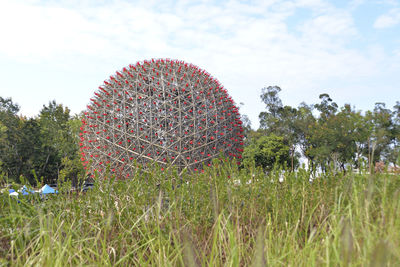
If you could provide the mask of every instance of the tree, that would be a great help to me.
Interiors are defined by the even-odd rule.
[[[64,108],[61,104],[57,104],[55,101],[51,101],[47,106],[43,106],[38,119],[41,130],[41,136],[42,152],[39,160],[40,162],[40,168],[39,172],[41,176],[45,177],[46,181],[56,180],[62,167],[62,159],[66,157],[71,158],[77,157],[76,153],[78,149],[75,137],[73,136],[73,132],[69,123],[70,118],[70,110],[66,107]]]
[[[320,113],[320,120],[325,121],[323,120],[327,120],[330,116],[335,115],[338,109],[338,105],[330,98],[329,94],[324,93],[319,95],[319,99],[321,99],[321,103],[317,104],[314,105],[314,106]]]
[[[262,89],[261,99],[267,109],[259,114],[260,128],[257,132],[251,131],[249,137],[255,139],[248,143],[252,144],[252,149],[258,149],[255,144],[261,135],[274,135],[283,137],[285,144],[289,145],[291,161],[296,162],[296,149],[300,150],[308,160],[314,170],[315,164],[325,170],[331,165],[344,171],[346,164],[351,164],[360,169],[363,158],[368,158],[370,169],[378,161],[383,160],[387,163],[396,164],[400,159],[400,102],[396,103],[393,111],[386,108],[384,103],[376,103],[373,111],[367,111],[364,115],[352,108],[350,104],[339,107],[327,93],[319,95],[320,103],[309,105],[302,103],[296,108],[289,106],[283,105],[279,95],[281,88],[277,86],[270,86]],[[314,110],[318,111],[318,116],[314,116]],[[293,170],[294,164],[291,164]]]
[[[388,161],[388,154],[390,154],[390,150],[393,149],[393,143],[395,140],[395,126],[393,120],[393,114],[391,110],[386,108],[385,103],[376,103],[373,111],[367,111],[365,116],[369,133],[368,137],[367,142],[368,151],[365,151],[367,156],[370,168],[370,171],[373,171],[373,167],[375,163],[381,160],[385,160]]]
[[[11,98],[6,98],[0,97],[0,116],[1,128],[0,151],[0,162],[2,170],[6,173],[8,177],[12,179],[17,181],[21,175],[20,168],[22,161],[20,153],[18,146],[21,140],[22,130],[22,122],[17,115],[19,110],[19,106],[12,102]]]
[[[388,161],[394,165],[400,165],[400,103],[398,100],[393,108],[392,117],[393,126],[392,129],[393,138],[391,146],[390,145],[391,149],[389,149],[387,154],[386,156]]]
[[[311,149],[316,146],[311,141],[312,131],[315,126],[317,122],[313,114],[313,105],[308,105],[302,101],[298,108],[298,114],[297,118],[294,122],[298,135],[298,145],[303,156],[307,158],[312,169],[314,166],[314,157],[312,153],[310,153]]]
[[[299,114],[297,109],[290,106],[283,106],[279,94],[281,88],[277,86],[271,86],[262,89],[261,99],[265,103],[267,111],[265,112],[261,112],[259,116],[260,122],[260,127],[266,131],[266,134],[274,134],[283,137],[285,141],[289,146],[290,150],[290,161],[291,169],[293,172],[297,159],[296,148],[299,141],[299,134],[298,130],[296,126],[296,121]]]
[[[339,164],[342,170],[345,171],[345,163],[356,163],[357,155],[359,152],[358,144],[364,141],[366,136],[366,132],[364,122],[360,113],[353,110],[349,104],[345,104],[340,110],[337,114],[331,117],[328,121],[328,125],[333,131],[333,135],[331,139],[334,145],[334,147],[332,151],[332,155],[338,154],[338,156],[335,163]]]
[[[342,108],[338,109],[338,105],[330,98],[328,94],[320,94],[321,103],[313,106],[321,113],[319,117],[313,124],[309,126],[308,136],[307,140],[308,144],[307,152],[308,156],[312,158],[324,169],[332,163],[335,169],[339,167],[344,171],[346,163],[354,163],[358,166],[360,162],[356,162],[360,159],[362,149],[362,145],[366,137],[365,122],[360,112],[353,110],[349,104],[345,104]]]
[[[13,103],[10,98],[5,98],[0,97],[0,168],[12,180],[19,182],[20,176],[24,176],[31,184],[35,184],[35,173],[38,178],[43,177],[46,183],[52,182],[58,178],[60,170],[65,168],[63,175],[76,180],[76,177],[82,173],[83,167],[79,160],[78,150],[80,119],[78,116],[71,118],[69,114],[69,109],[58,104],[54,101],[50,102],[48,106],[44,106],[37,118],[27,118],[18,116],[19,106]]]
[[[41,149],[42,145],[41,140],[41,131],[40,126],[37,119],[33,118],[27,119],[25,118],[22,120],[21,137],[20,141],[17,145],[19,152],[21,161],[19,165],[20,171],[20,175],[23,175],[32,184],[36,184],[35,178],[39,178],[41,177],[39,173],[36,172],[40,170],[40,163],[38,159],[40,159],[42,153]],[[35,177],[33,171],[35,171],[35,174],[39,174],[39,176]]]
[[[262,89],[261,100],[265,103],[266,107],[266,111],[259,114],[260,123],[260,127],[264,129],[269,129],[270,132],[274,132],[274,128],[279,122],[281,109],[283,108],[282,102],[279,97],[279,93],[281,90],[281,88],[277,86],[270,86]]]
[[[79,183],[83,182],[82,179],[85,179],[85,174],[86,172],[82,164],[81,158],[82,148],[78,150],[80,139],[80,135],[81,133],[80,128],[82,124],[81,122],[83,117],[83,114],[79,115],[76,115],[68,121],[69,136],[72,137],[73,147],[76,147],[74,155],[68,155],[62,158],[61,164],[62,168],[60,171],[60,178],[64,180],[71,180],[73,185],[77,186]]]
[[[243,133],[242,133],[244,136],[244,143],[246,143],[250,140],[248,140],[248,136],[251,131],[251,122],[249,118],[246,114],[241,113],[240,118],[242,122]],[[244,104],[244,103],[241,102],[240,104],[240,108],[242,108]]]
[[[11,98],[4,98],[0,96],[0,113],[6,113],[10,114],[15,115],[18,113],[20,108],[18,104],[14,103],[13,102]]]
[[[285,142],[284,138],[273,134],[266,136],[264,135],[259,138],[255,140],[253,139],[251,144],[244,149],[243,156],[243,164],[246,168],[254,164],[261,167],[266,171],[270,171],[276,166],[285,167],[289,167],[290,157],[290,150],[289,145]]]
[[[330,110],[333,112],[321,112],[323,118],[320,117],[310,129],[310,133],[309,140],[312,145],[310,147],[308,152],[324,170],[328,164],[333,164],[335,168],[340,167],[344,172],[346,163],[353,163],[359,166],[359,162],[363,145],[366,139],[367,134],[367,130],[365,126],[365,121],[360,111],[353,110],[349,104],[345,104],[338,112],[333,113],[334,108]]]
[[[5,98],[0,97],[0,115],[1,123],[0,154],[0,162],[2,168],[10,179],[19,182],[20,175],[26,177],[30,183],[34,183],[34,176],[32,172],[35,168],[35,159],[40,153],[40,131],[39,125],[35,119],[25,119],[27,118],[16,116],[19,110],[19,106],[12,102],[11,98]]]

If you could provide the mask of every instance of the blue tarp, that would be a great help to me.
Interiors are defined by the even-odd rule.
[[[42,194],[54,194],[58,193],[56,189],[55,191],[55,189],[51,187],[46,184],[46,185],[43,186],[40,191],[41,191]]]
[[[35,193],[33,190],[29,189],[27,189],[25,185],[18,191],[23,195],[27,195]]]

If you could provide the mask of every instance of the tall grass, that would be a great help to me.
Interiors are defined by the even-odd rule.
[[[280,183],[278,174],[266,176],[258,170],[239,170],[229,163],[220,165],[216,162],[212,168],[201,174],[184,174],[179,177],[175,171],[160,172],[155,168],[153,172],[138,174],[129,181],[121,181],[113,179],[97,180],[94,189],[85,193],[74,194],[62,193],[44,201],[36,197],[20,198],[20,203],[6,195],[0,195],[0,265],[11,266],[36,265],[44,266],[89,265],[104,266],[108,265],[203,266],[399,266],[400,260],[400,177],[388,174],[373,175],[353,174],[326,174],[309,183],[309,174],[304,170],[287,174]]]

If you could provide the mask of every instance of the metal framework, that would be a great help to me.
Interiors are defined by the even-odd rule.
[[[162,170],[173,164],[181,171],[186,168],[192,171],[201,171],[204,166],[210,166],[212,159],[218,157],[221,153],[229,158],[241,158],[243,139],[241,122],[239,112],[234,102],[220,83],[208,73],[195,65],[176,60],[162,59],[153,59],[149,61],[139,62],[124,68],[108,79],[99,87],[87,108],[81,129],[81,151],[83,164],[90,166],[90,173],[97,171],[101,176],[105,174],[106,166],[110,164],[110,171],[120,178],[129,178],[137,167],[134,163],[139,164],[145,169],[152,163],[157,162]]]

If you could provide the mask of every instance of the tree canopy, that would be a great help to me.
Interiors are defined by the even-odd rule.
[[[261,90],[260,100],[265,104],[265,109],[259,113],[260,129],[252,129],[250,120],[246,115],[242,114],[245,137],[245,146],[243,154],[242,167],[249,168],[254,165],[268,172],[277,167],[292,171],[296,169],[301,161],[307,162],[311,170],[318,168],[325,170],[331,168],[344,171],[348,167],[354,168],[367,167],[372,173],[377,162],[395,165],[400,165],[399,159],[400,151],[400,101],[391,110],[384,103],[376,103],[372,109],[362,112],[350,104],[339,106],[327,93],[319,94],[320,103],[311,104],[302,103],[296,107],[284,105],[279,95],[282,90],[279,86],[268,86]],[[81,118],[77,115],[71,116],[69,108],[54,101],[44,105],[37,116],[30,118],[18,115],[20,107],[9,98],[0,97],[0,171],[10,179],[18,182],[23,177],[33,184],[39,179],[43,178],[44,182],[50,183],[60,178],[70,179],[76,182],[78,176],[83,176],[85,172],[80,161],[79,140],[79,129],[81,125]]]
[[[301,103],[298,107],[284,105],[278,94],[283,90],[277,86],[269,86],[262,89],[261,100],[265,105],[265,110],[259,113],[260,129],[249,131],[244,156],[244,166],[253,159],[256,154],[263,158],[255,162],[256,166],[260,166],[267,171],[277,164],[294,170],[299,159],[306,159],[312,169],[318,167],[324,170],[331,168],[345,170],[346,166],[359,168],[363,162],[367,162],[369,169],[373,171],[375,164],[381,162],[390,163],[394,165],[399,164],[400,108],[400,102],[396,103],[392,110],[388,109],[384,103],[376,103],[374,108],[363,113],[349,104],[339,107],[327,93],[319,94],[320,103],[312,104]],[[261,153],[266,146],[260,146],[260,142],[265,144],[267,136],[280,139],[280,143],[266,142],[271,146],[269,150],[279,154],[279,159],[286,158],[285,163],[277,159],[273,160],[265,153]],[[283,144],[289,148],[284,156],[280,149]],[[292,164],[285,165],[288,161]]]
[[[18,116],[19,106],[10,99],[0,98],[0,168],[11,180],[20,181],[21,176],[26,178],[31,183],[36,183],[36,179],[43,178],[45,182],[50,183],[56,181],[63,166],[63,161],[77,159],[78,146],[77,139],[77,126],[72,127],[74,121],[81,121],[77,118],[71,118],[69,109],[53,101],[43,107],[37,117],[29,118]]]

